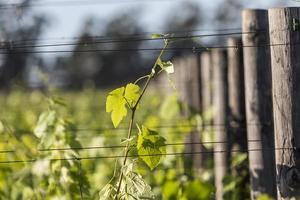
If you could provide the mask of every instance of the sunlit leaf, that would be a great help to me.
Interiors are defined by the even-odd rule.
[[[127,104],[130,108],[134,107],[139,97],[139,86],[131,83],[128,83],[125,89],[125,87],[118,88],[109,93],[106,103],[106,112],[111,112],[111,119],[113,123],[114,127],[118,127],[118,126],[122,120],[127,114],[127,110],[126,106]]]
[[[125,94],[124,96],[125,98],[128,102],[131,108],[134,107],[140,95],[139,94],[140,87],[139,86],[135,84],[130,83],[128,84],[127,85],[125,89]]]
[[[125,101],[124,96],[125,88],[123,87],[116,89],[109,93],[106,103],[106,112],[111,112],[111,119],[113,123],[114,127],[117,127],[122,120],[127,114],[126,103],[126,99]]]

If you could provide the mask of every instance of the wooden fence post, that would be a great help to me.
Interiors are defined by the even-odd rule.
[[[241,38],[228,38],[228,46],[237,48],[228,48],[228,92],[229,114],[230,112],[229,119],[229,132],[230,141],[232,141],[232,149],[237,150],[243,150],[247,149],[247,139],[245,123],[245,106],[244,83],[244,75],[243,58],[243,54],[242,43]]]
[[[188,74],[187,87],[186,86],[187,94],[187,101],[188,105],[193,111],[194,112],[200,114],[201,108],[201,84],[200,67],[199,56],[197,55],[192,55],[187,58],[187,69],[186,73]],[[203,154],[193,154],[192,156],[194,173],[198,175],[200,171],[201,172],[203,165]],[[190,135],[190,142],[193,143],[200,143],[200,135],[199,131],[197,127],[193,127],[193,130]],[[200,144],[191,144],[192,152],[202,152],[204,147]]]
[[[270,36],[270,43],[272,67],[273,100],[274,116],[276,167],[277,191],[278,199],[282,199],[286,200],[291,199],[300,199],[300,120],[300,34],[300,8],[277,8],[269,10]]]
[[[271,71],[269,46],[265,46],[269,44],[268,29],[268,14],[266,10],[244,10],[242,13],[243,32],[246,32],[243,36],[244,54],[244,69],[245,87],[247,126],[249,157],[249,163],[251,186],[251,199],[253,200],[258,198],[263,192],[273,197],[276,197],[275,176],[275,155],[271,149],[274,148],[274,139],[272,118]]]
[[[211,114],[213,106],[212,95],[212,88],[213,80],[212,71],[213,73],[212,66],[211,53],[208,51],[206,51],[201,53],[200,58],[200,73],[201,79],[200,77],[201,85],[200,83],[201,89],[200,87],[201,95],[201,115],[202,119],[201,136],[201,142],[214,142],[209,137],[212,132],[213,119]],[[206,165],[204,164],[213,160],[213,153],[206,152],[206,153],[202,155],[202,165]],[[212,143],[207,143],[202,145],[202,151],[206,151],[208,149],[212,148]]]
[[[199,57],[195,55],[190,55],[192,56],[187,56],[179,59],[176,63],[179,66],[177,72],[176,79],[175,83],[177,88],[179,97],[182,102],[188,106],[188,108],[183,110],[182,114],[186,117],[189,117],[191,113],[191,108],[195,112],[200,112],[201,105],[200,90],[200,74]],[[185,153],[191,153],[190,155],[185,156],[185,166],[186,174],[192,176],[198,174],[202,167],[202,154],[192,154],[192,153],[196,152],[201,152],[203,148],[200,142],[200,134],[197,129],[197,127],[191,127],[192,131],[188,134],[185,140],[186,143],[185,148]],[[197,143],[199,144],[192,144]]]
[[[216,200],[223,200],[223,179],[228,171],[229,159],[228,137],[227,128],[228,102],[227,79],[227,58],[225,50],[217,49],[213,49],[212,52],[213,81],[213,94],[214,128],[215,139],[214,150],[214,168],[215,178],[216,196]]]
[[[202,115],[204,119],[203,121],[204,125],[204,129],[208,128],[212,128],[210,127],[212,124],[212,119],[206,119],[207,111],[208,113],[211,108],[212,110],[212,85],[213,80],[212,71],[213,73],[212,66],[211,53],[209,52],[203,52],[201,55],[201,85],[202,109],[201,108]]]

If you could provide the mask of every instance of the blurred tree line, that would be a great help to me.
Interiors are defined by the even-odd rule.
[[[11,9],[6,9],[0,13],[0,49],[0,90],[8,90],[15,86],[24,87],[33,86],[31,82],[37,83],[36,87],[43,87],[43,81],[39,81],[38,73],[32,73],[33,70],[39,70],[46,74],[48,78],[48,83],[67,89],[80,89],[90,84],[98,88],[104,88],[130,81],[146,73],[153,63],[153,57],[159,52],[143,51],[132,51],[133,49],[146,48],[159,48],[161,43],[143,41],[142,38],[149,38],[150,33],[145,34],[147,30],[145,26],[141,25],[138,19],[138,12],[132,10],[113,16],[105,23],[101,24],[92,18],[84,22],[81,34],[76,41],[77,45],[73,48],[74,51],[67,55],[59,55],[55,58],[55,62],[47,62],[38,54],[31,52],[37,49],[35,45],[40,43],[34,38],[39,38],[49,22],[47,16],[33,15],[30,5],[31,0],[23,0],[22,6]],[[171,33],[176,36],[188,36],[192,34],[194,30],[209,22],[205,21],[204,10],[198,4],[190,2],[183,2],[162,20],[163,33]],[[214,25],[220,26],[239,17],[235,16],[240,14],[238,10],[243,6],[237,0],[224,1],[219,7],[218,11],[214,18]],[[183,47],[193,48],[199,45],[198,41],[190,39],[179,41],[171,45],[170,48]],[[177,49],[168,53],[170,58],[193,52],[190,50],[183,50]],[[108,49],[113,51],[96,51],[100,49],[103,50]],[[96,35],[102,35],[106,37],[93,37]],[[90,52],[81,52],[86,50]]]

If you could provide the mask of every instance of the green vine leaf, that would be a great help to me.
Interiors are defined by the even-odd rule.
[[[124,96],[127,101],[129,104],[130,108],[133,108],[138,100],[139,96],[140,96],[139,93],[140,88],[139,86],[135,84],[130,83],[128,84],[127,85],[125,90],[125,94]]]
[[[115,128],[118,127],[118,126],[123,119],[123,118],[127,116],[127,110],[126,105],[131,109],[134,107],[139,97],[139,93],[138,93],[140,89],[138,85],[130,83],[126,85],[126,89],[125,87],[121,87],[116,89],[109,93],[106,103],[106,112],[111,112],[111,119]]]
[[[122,184],[123,186],[121,189],[121,194],[124,193],[130,196],[127,197],[129,198],[121,198],[122,200],[124,199],[133,200],[154,199],[154,194],[152,193],[150,185],[147,184],[141,175],[136,172],[134,172],[134,162],[126,165],[122,168],[122,171],[124,175],[124,181],[123,179],[124,184]],[[122,195],[121,195],[119,196],[124,196]]]
[[[168,73],[166,74],[173,74],[174,72],[174,66],[172,62],[170,61],[166,61],[168,62],[162,62],[164,70]]]
[[[126,117],[127,113],[126,104],[126,100],[125,100],[123,95],[124,95],[125,88],[123,87],[119,88],[118,88],[109,93],[106,103],[106,112],[111,112],[111,119],[115,128],[117,127],[124,117]]]
[[[164,35],[162,34],[153,33],[151,36],[152,39],[159,39],[164,37]]]
[[[170,61],[163,61],[159,58],[157,63],[161,68],[163,70],[168,74],[173,74],[175,70],[174,71],[174,66],[172,62]]]
[[[166,140],[155,131],[149,129],[143,126],[141,131],[140,132],[138,137],[137,148],[139,157],[146,163],[148,167],[152,170],[157,167],[163,156],[166,152],[166,148],[165,143]]]

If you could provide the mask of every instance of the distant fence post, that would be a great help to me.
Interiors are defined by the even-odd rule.
[[[265,193],[273,197],[276,197],[275,177],[275,155],[271,149],[274,148],[274,139],[272,117],[271,71],[268,32],[268,14],[266,10],[244,10],[242,13],[243,34],[244,66],[245,89],[246,107],[248,144],[249,154],[249,162],[251,186],[251,199],[256,200],[259,195]]]
[[[229,114],[229,133],[230,141],[232,141],[232,149],[237,150],[243,150],[247,149],[247,139],[245,123],[245,106],[244,83],[244,73],[243,58],[243,54],[242,43],[241,38],[229,38],[227,43],[230,48],[228,48],[228,92]]]
[[[216,196],[216,200],[223,200],[223,179],[228,171],[229,161],[229,152],[227,127],[228,103],[227,78],[227,61],[226,50],[217,49],[213,49],[212,52],[213,81],[213,109],[214,117],[213,121],[215,138],[214,150],[214,168],[215,178]]]
[[[300,8],[277,8],[269,10],[270,36],[270,43],[272,66],[273,101],[274,115],[275,142],[277,190],[278,198],[286,200],[291,199],[300,199],[300,45]]]
[[[200,91],[200,71],[199,60],[198,56],[194,55],[189,55],[191,56],[186,56],[181,58],[177,60],[178,68],[176,72],[177,73],[175,82],[178,91],[179,97],[181,101],[188,106],[188,109],[183,110],[183,115],[187,117],[191,114],[190,112],[190,108],[196,112],[200,113],[201,104]],[[202,164],[202,154],[192,154],[195,152],[202,152],[202,146],[200,143],[200,134],[197,130],[197,127],[191,127],[192,131],[187,135],[185,142],[189,144],[185,145],[185,153],[191,153],[191,155],[185,155],[185,170],[192,170],[190,171],[186,171],[187,175],[198,174],[199,170],[201,170]]]
[[[202,115],[204,119],[204,126],[203,128],[207,128],[212,125],[212,119],[205,119],[207,117],[205,116],[210,109],[212,109],[212,88],[213,80],[212,71],[213,73],[212,66],[212,62],[211,53],[207,51],[202,53],[200,58],[201,66],[201,85],[202,109],[201,108]]]
[[[201,101],[202,99],[201,108],[202,125],[201,132],[201,141],[204,142],[214,142],[208,136],[213,133],[212,132],[213,128],[212,124],[213,122],[211,111],[212,113],[213,103],[212,95],[213,93],[212,89],[213,81],[213,76],[211,52],[207,51],[201,53],[200,57],[200,61],[201,73],[200,72],[201,80]],[[208,162],[213,160],[213,154],[211,153],[206,152],[206,153],[202,155],[203,163]],[[203,145],[203,148],[204,152],[207,148],[212,148],[212,143],[211,143],[207,145]]]
[[[194,112],[200,114],[201,110],[201,106],[202,102],[201,97],[201,91],[200,93],[201,88],[200,63],[199,56],[194,54],[188,57],[187,58],[187,68],[186,73],[188,74],[187,91],[187,101],[188,105],[193,111]],[[200,134],[197,128],[198,127],[193,127],[193,130],[189,137],[190,137],[190,142],[193,143],[197,143],[191,145],[192,151],[193,152],[202,152],[203,148],[202,144],[199,144],[201,140],[200,139]],[[203,154],[193,154],[192,157],[193,162],[193,167],[197,175],[201,170],[203,167]]]

